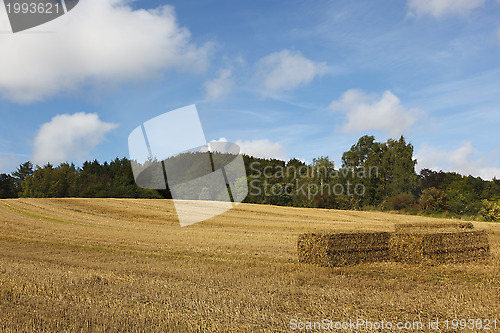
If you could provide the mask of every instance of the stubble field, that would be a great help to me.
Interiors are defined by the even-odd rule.
[[[398,323],[440,321],[440,331],[458,331],[444,326],[445,319],[495,319],[500,332],[500,223],[474,223],[476,228],[488,230],[492,258],[477,263],[418,266],[390,262],[365,264],[347,267],[323,268],[297,262],[297,238],[300,233],[316,231],[393,231],[395,223],[439,220],[427,218],[384,213],[292,208],[241,204],[234,209],[207,221],[183,228],[179,226],[172,201],[166,200],[104,199],[20,199],[16,200],[0,200],[0,332],[290,332],[295,324],[327,320],[344,322],[359,320]],[[365,327],[358,327],[357,332],[371,331]]]

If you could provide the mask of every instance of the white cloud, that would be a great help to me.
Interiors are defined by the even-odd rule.
[[[260,140],[247,141],[237,140],[235,143],[240,146],[242,153],[252,156],[256,157],[265,158],[273,158],[277,159],[286,160],[287,158],[287,153],[286,148],[277,142],[273,142],[267,139],[258,139]]]
[[[228,142],[228,140],[224,137],[222,137],[216,140],[215,139],[210,141],[211,142]]]
[[[294,89],[300,86],[309,84],[316,76],[324,74],[327,68],[326,64],[315,62],[306,58],[299,52],[292,52],[288,50],[282,50],[282,51],[271,54],[260,59],[257,64],[257,78],[261,81],[266,94],[270,94]]]
[[[287,152],[286,148],[279,143],[271,141],[267,139],[260,139],[258,140],[250,140],[248,141],[238,140],[235,142],[240,148],[240,153],[246,154],[251,156],[263,158],[273,158],[277,159],[286,160],[287,158]],[[217,140],[213,140],[210,142],[229,142],[226,138],[223,137]]]
[[[485,0],[408,0],[408,15],[419,17],[429,15],[438,18],[442,17],[446,15],[455,14],[465,16],[474,9],[481,6],[485,3]]]
[[[76,113],[71,115],[65,114],[55,116],[51,121],[46,123],[41,126],[34,140],[33,157],[34,164],[43,165],[49,162],[53,164],[57,164],[75,159],[83,159],[90,151],[104,140],[107,133],[113,129],[117,128],[118,124],[102,122],[96,113]]]
[[[426,168],[438,171],[440,170],[457,172],[464,175],[469,175],[478,176],[484,179],[500,178],[500,168],[496,168],[490,164],[494,159],[495,152],[483,155],[469,142],[465,142],[459,147],[452,151],[445,151],[426,145],[421,148],[416,152],[415,156],[418,162],[417,167],[419,170]]]
[[[0,93],[4,98],[18,102],[32,102],[43,99],[64,91],[73,90],[92,84],[103,85],[115,84],[128,80],[142,79],[158,75],[163,70],[174,68],[197,72],[204,70],[207,64],[209,45],[197,46],[190,41],[190,32],[177,24],[173,6],[162,6],[153,10],[136,10],[131,7],[129,0],[83,0],[69,13],[57,19],[28,31],[14,34],[0,34],[0,45],[2,45],[2,60],[0,64]],[[10,30],[4,6],[0,6],[0,30]],[[46,33],[35,33],[38,31],[49,31]]]
[[[393,137],[397,137],[401,135],[411,126],[415,123],[417,116],[421,111],[417,109],[407,109],[401,105],[399,98],[390,91],[386,91],[380,99],[375,95],[370,95],[358,90],[349,90],[344,93],[340,99],[331,103],[330,108],[334,110],[339,110],[346,113],[347,123],[341,128],[346,132],[356,133],[371,130],[383,130]]]
[[[219,76],[213,79],[208,81],[204,83],[206,94],[206,98],[209,100],[215,100],[219,99],[225,95],[227,95],[232,89],[234,83],[232,79],[232,69],[225,69],[220,71]]]

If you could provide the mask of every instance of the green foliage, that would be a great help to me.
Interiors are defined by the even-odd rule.
[[[422,210],[429,212],[437,212],[448,211],[448,202],[449,200],[447,194],[442,190],[431,187],[427,189],[423,190],[419,200],[419,204]]]
[[[415,171],[416,160],[413,159],[413,147],[409,142],[408,145],[402,135],[399,140],[388,139],[387,143],[382,144],[383,150],[382,160],[380,168],[380,172],[384,182],[384,196],[396,196],[403,193],[410,194],[417,186],[417,175]]]
[[[20,165],[12,174],[17,192],[19,193],[23,191],[22,184],[25,179],[33,174],[34,171],[32,163],[28,161]]]
[[[449,199],[448,204],[449,211],[457,215],[474,215],[478,214],[482,206],[481,202],[476,194],[472,192],[466,191],[460,191],[455,189],[451,189],[447,191],[447,195]]]
[[[0,199],[11,198],[13,198],[17,197],[17,191],[15,183],[15,178],[9,175],[5,174],[0,174]]]
[[[447,174],[442,171],[438,172],[428,169],[421,169],[419,177],[422,190],[423,189],[431,188],[432,187],[436,188],[440,188],[444,178]]]
[[[116,159],[110,163],[106,162],[102,165],[96,161],[90,162],[85,162],[81,168],[76,168],[74,164],[63,163],[56,167],[49,164],[43,167],[38,167],[29,175],[27,175],[22,183],[23,190],[20,196],[27,197],[37,197],[41,198],[52,197],[99,197],[132,198],[159,198],[163,197],[157,191],[144,189],[137,186],[134,180],[129,160],[125,158],[121,159]]]
[[[318,208],[331,209],[338,209],[336,197],[334,196],[327,195],[323,194],[315,198],[314,205],[314,207]]]
[[[483,189],[483,190],[480,197],[483,199],[491,200],[493,201],[500,200],[500,183],[495,182],[495,180],[494,180],[490,182],[485,182]]]
[[[328,195],[323,194],[316,197],[314,201],[313,207],[318,208],[330,209],[334,209],[347,210],[357,208],[357,204],[347,196],[345,195],[336,196]]]
[[[488,221],[500,222],[500,200],[496,201],[493,201],[483,200],[482,203],[483,206],[480,211],[481,214],[487,222]]]
[[[360,171],[370,170],[370,175],[362,177],[356,181],[363,184],[367,190],[362,200],[363,205],[377,206],[383,203],[387,199],[403,193],[412,193],[417,189],[418,179],[415,169],[416,162],[413,158],[413,147],[410,143],[406,143],[405,139],[401,136],[399,140],[390,139],[385,143],[376,142],[374,136],[364,136],[359,139],[357,144],[351,147],[349,151],[344,153],[342,157],[342,162],[343,168],[352,168],[357,175]],[[375,169],[376,175],[372,172]]]
[[[413,208],[416,202],[415,197],[411,194],[405,193],[401,193],[391,198],[390,201],[392,209],[399,210]]]

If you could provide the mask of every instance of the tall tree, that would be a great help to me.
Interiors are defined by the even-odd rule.
[[[10,198],[14,198],[17,197],[17,192],[15,184],[15,180],[12,176],[5,174],[0,174],[0,199]]]
[[[381,154],[381,144],[375,141],[375,137],[366,135],[359,139],[357,143],[351,147],[349,151],[345,152],[342,156],[342,167],[347,168],[353,168],[356,170],[360,168],[363,168],[370,164],[378,165],[380,160]]]
[[[412,145],[406,142],[403,136],[398,140],[389,139],[383,146],[383,155],[380,172],[384,177],[384,196],[389,197],[393,197],[402,193],[410,194],[417,189],[418,182],[418,177],[415,171],[415,166],[417,161],[413,158],[413,153],[414,149]]]
[[[359,139],[357,143],[351,147],[351,149],[343,154],[342,159],[342,169],[340,173],[344,179],[345,186],[349,186],[349,184],[359,185],[363,186],[365,192],[359,203],[361,205],[377,205],[383,201],[383,183],[380,177],[380,170],[384,149],[383,144],[376,142],[374,136],[365,135]]]
[[[418,179],[415,170],[416,160],[413,159],[413,146],[405,141],[402,135],[399,140],[390,139],[385,143],[376,142],[374,136],[363,136],[358,141],[351,149],[343,154],[342,159],[343,168],[348,168],[352,169],[351,177],[353,181],[364,186],[366,191],[362,203],[364,205],[378,205],[384,200],[402,193],[412,193],[417,189]]]
[[[16,190],[19,193],[23,191],[22,184],[25,179],[33,174],[34,170],[33,168],[33,164],[29,161],[20,165],[12,174],[15,180],[14,179]]]

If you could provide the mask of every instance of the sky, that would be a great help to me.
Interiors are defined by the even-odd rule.
[[[128,136],[137,126],[163,113],[192,104],[196,105],[207,140],[226,140],[239,144],[243,153],[261,157],[285,159],[297,158],[310,163],[314,157],[327,156],[340,168],[342,155],[364,135],[374,135],[379,143],[403,135],[414,147],[418,170],[425,168],[457,172],[489,179],[500,175],[500,0],[402,0],[233,1],[81,0],[73,10],[50,22],[22,32],[12,33],[5,8],[0,5],[0,173],[11,173],[21,163],[29,160],[38,165],[72,162],[78,165],[86,160],[110,161],[117,157],[129,157]]]

